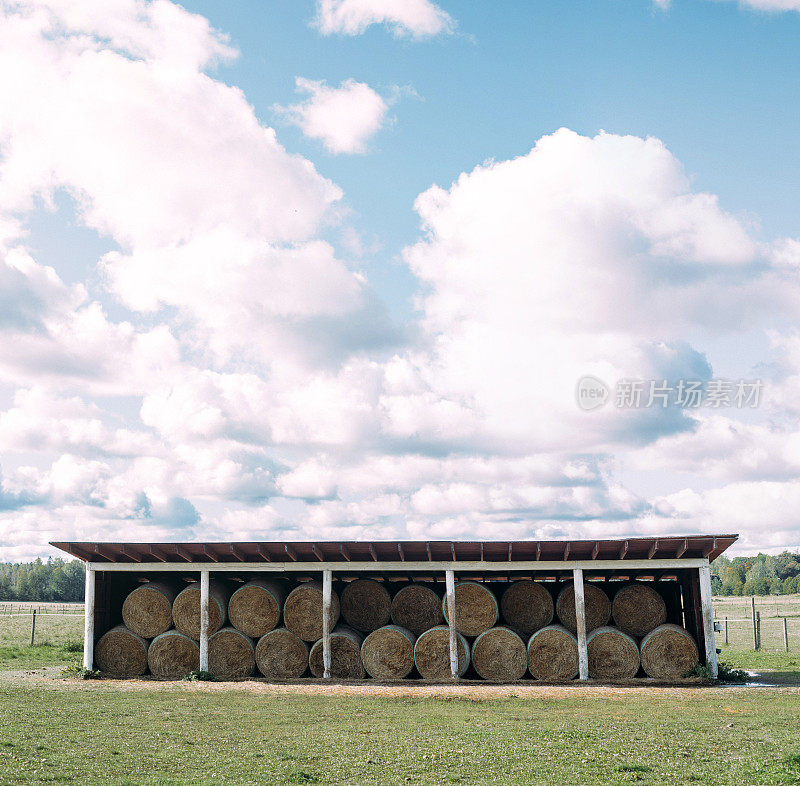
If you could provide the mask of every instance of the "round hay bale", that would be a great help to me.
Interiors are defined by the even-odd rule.
[[[527,656],[525,644],[518,634],[506,627],[495,627],[479,635],[472,644],[471,658],[474,668],[483,679],[498,682],[512,682],[520,680],[524,675],[527,669]]]
[[[603,626],[592,631],[587,637],[588,665],[590,677],[604,679],[626,679],[634,677],[638,671],[640,663],[639,647],[632,637],[616,628],[608,626]]]
[[[599,587],[592,583],[584,582],[584,597],[586,628],[587,635],[592,631],[608,624],[611,616],[611,603],[605,592]],[[562,588],[557,597],[555,608],[557,615],[563,626],[573,633],[577,633],[577,625],[573,581]]]
[[[437,626],[423,633],[417,640],[414,647],[414,662],[422,678],[426,680],[439,681],[451,679],[449,639],[449,626]],[[470,653],[469,646],[466,640],[461,634],[457,632],[458,667],[458,675],[462,677],[470,664]]]
[[[107,632],[101,637],[95,646],[95,664],[99,670],[112,676],[127,677],[143,675],[147,669],[147,660],[148,642],[142,637],[138,635],[123,625],[118,625]]]
[[[209,638],[209,646],[208,653],[210,673],[220,680],[233,680],[242,679],[252,676],[255,670],[255,648],[253,640],[231,626],[227,626],[222,628]]]
[[[663,598],[652,586],[637,581],[618,590],[614,596],[612,604],[612,616],[614,625],[625,633],[641,638],[667,621],[667,611],[666,604]]]
[[[554,614],[554,604],[550,592],[542,585],[529,580],[521,580],[513,583],[502,593],[500,606],[503,619],[511,628],[526,636],[530,636],[534,632],[550,624]]]
[[[199,670],[200,660],[200,649],[198,643],[191,638],[175,630],[170,630],[154,638],[148,649],[148,663],[152,676],[169,679],[179,679],[190,672]]]
[[[362,662],[367,673],[375,679],[388,680],[404,679],[411,672],[414,666],[414,646],[416,638],[409,630],[395,625],[387,625],[369,634],[363,642],[361,650]]]
[[[697,645],[691,634],[682,627],[671,624],[664,624],[647,634],[641,642],[641,663],[646,675],[656,679],[675,679],[692,670],[699,662],[699,655]]]
[[[354,629],[363,632],[371,632],[387,625],[390,621],[391,607],[391,598],[384,585],[371,579],[358,579],[347,584],[341,594],[341,616],[347,624]]]
[[[193,582],[178,594],[173,603],[172,614],[176,630],[189,638],[199,641],[200,635],[200,582]],[[229,593],[226,587],[217,581],[211,580],[209,587],[209,620],[208,635],[212,635],[220,629],[226,622]]]
[[[410,631],[414,636],[418,636],[431,628],[441,624],[444,618],[440,596],[429,587],[419,583],[412,583],[400,590],[393,598],[391,608],[391,618],[393,623]]]
[[[363,641],[363,635],[345,626],[339,625],[330,635],[331,659],[331,677],[339,679],[364,679],[366,675],[361,656],[361,648]],[[323,676],[323,643],[321,638],[311,648],[309,655],[309,667],[313,676],[319,678]]]
[[[321,582],[311,581],[300,585],[289,593],[284,604],[284,623],[285,627],[306,642],[314,642],[322,637],[322,619],[323,607],[322,586]],[[335,626],[339,618],[340,612],[340,603],[337,593],[332,590],[331,603],[331,627]]]
[[[173,587],[163,582],[157,581],[150,581],[138,587],[128,594],[123,603],[122,610],[122,616],[124,624],[129,630],[143,638],[151,639],[171,628],[173,623],[172,606],[176,593]]]
[[[528,644],[528,667],[531,674],[535,679],[558,681],[571,680],[578,676],[579,671],[578,658],[578,642],[576,636],[561,625],[549,625],[534,633],[530,638]]]
[[[228,616],[231,624],[248,637],[258,639],[277,626],[288,591],[285,582],[260,579],[255,579],[245,583],[233,592],[228,604]]]
[[[308,668],[309,654],[309,647],[304,641],[286,628],[276,628],[264,635],[258,642],[255,653],[257,667],[263,676],[269,679],[290,679],[302,677]]]
[[[481,583],[466,581],[454,584],[456,616],[455,625],[457,631],[466,636],[474,637],[495,626],[499,617],[499,609],[497,601],[493,593]],[[449,623],[447,611],[447,599],[446,594],[442,601],[442,608],[445,620]]]

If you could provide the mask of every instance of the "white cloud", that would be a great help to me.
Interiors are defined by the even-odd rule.
[[[452,32],[455,26],[453,19],[443,10],[429,0],[317,0],[317,15],[314,23],[325,36],[335,33],[353,36],[362,34],[373,24],[386,24],[396,36],[408,35],[419,38]]]
[[[800,0],[736,0],[741,7],[750,8],[759,11],[772,12],[795,11],[800,12]],[[653,4],[663,9],[670,8],[672,0],[653,0]],[[713,0],[716,2],[721,2],[721,0]]]
[[[376,92],[366,84],[350,79],[343,81],[338,88],[328,87],[324,81],[314,81],[298,77],[296,81],[297,91],[309,94],[303,102],[286,107],[276,106],[276,111],[301,129],[304,135],[312,139],[320,140],[328,151],[335,154],[366,153],[366,144],[384,125],[388,108],[387,102]]]

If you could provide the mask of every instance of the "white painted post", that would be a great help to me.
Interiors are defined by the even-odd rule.
[[[701,602],[706,654],[706,664],[710,671],[713,678],[717,679],[718,669],[714,630],[710,565],[707,564],[699,569]]]
[[[91,670],[93,668],[94,656],[94,634],[95,612],[95,572],[91,565],[87,562],[85,574],[85,617],[84,640],[83,668]]]
[[[210,571],[207,569],[201,569],[200,576],[200,671],[209,671],[209,664],[208,649],[210,612],[209,607],[209,601]]]
[[[585,611],[584,590],[583,573],[583,569],[574,569],[573,574],[578,646],[579,674],[579,679],[583,681],[588,680],[588,661],[587,638]]]
[[[323,679],[331,679],[331,646],[330,642],[332,585],[332,570],[323,570],[323,628],[322,632],[323,650]]]
[[[454,570],[445,570],[446,586],[446,600],[449,631],[449,639],[450,661],[451,678],[456,681],[459,676],[459,666],[457,634],[455,625],[456,621],[455,592]]]

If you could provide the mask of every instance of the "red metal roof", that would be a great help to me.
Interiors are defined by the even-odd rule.
[[[711,561],[721,554],[739,538],[737,534],[582,540],[469,541],[371,541],[349,542],[232,542],[155,543],[51,542],[51,545],[85,561],[114,563],[131,562],[205,563],[226,562],[352,562],[499,561],[541,561],[691,558],[708,557]]]

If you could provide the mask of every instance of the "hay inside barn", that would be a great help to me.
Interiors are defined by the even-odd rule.
[[[228,614],[230,623],[248,637],[258,639],[277,626],[280,620],[283,606],[288,593],[287,582],[278,580],[254,579],[242,585],[232,594],[228,604]]]
[[[630,635],[641,638],[657,627],[665,623],[667,619],[667,610],[665,601],[655,587],[641,582],[634,582],[622,588],[615,593],[612,605],[612,616],[615,626]]]
[[[321,639],[323,631],[323,592],[322,583],[317,581],[309,581],[298,586],[289,593],[284,605],[284,626],[304,641],[313,642]],[[338,595],[332,590],[331,597],[331,626],[335,626],[340,616],[340,604]]]
[[[347,584],[341,592],[341,615],[346,624],[356,630],[367,633],[378,629],[388,624],[390,620],[391,608],[391,597],[382,583],[369,579],[358,579]]]
[[[410,631],[395,625],[388,625],[369,634],[363,642],[361,652],[363,665],[367,673],[373,678],[387,680],[403,679],[411,672],[414,666],[414,645],[416,638]]]
[[[649,677],[669,680],[679,678],[696,667],[700,659],[697,646],[691,634],[683,628],[673,624],[664,624],[649,633],[641,642],[641,663],[645,672]]]
[[[172,610],[172,605],[175,598],[175,589],[169,584],[159,581],[150,581],[138,587],[128,594],[122,606],[122,616],[123,622],[128,629],[145,639],[151,639],[171,628],[173,623]]]
[[[209,671],[219,680],[233,680],[242,679],[252,676],[255,670],[255,649],[254,642],[240,631],[230,626],[225,626],[210,637],[208,654],[209,660]]]
[[[438,626],[425,632],[417,639],[414,649],[414,659],[416,667],[423,679],[434,681],[451,680],[449,627],[445,626]],[[458,676],[463,676],[470,664],[470,653],[469,646],[466,640],[461,634],[457,632]]]
[[[578,645],[577,637],[561,625],[549,625],[532,634],[528,643],[528,667],[531,674],[537,680],[559,681],[570,680],[578,676],[579,670]]]
[[[155,637],[148,648],[148,665],[152,676],[168,679],[179,679],[190,672],[199,670],[200,660],[200,648],[196,641],[175,630],[170,630]]]
[[[463,635],[472,637],[477,636],[494,626],[497,622],[499,617],[499,606],[493,592],[484,585],[476,582],[465,581],[455,583],[455,603],[456,613],[455,626],[457,631]],[[446,595],[442,601],[442,608],[445,620],[449,622],[447,610],[447,600]]]
[[[302,677],[308,669],[309,647],[304,641],[286,628],[276,628],[266,634],[258,641],[255,654],[258,669],[263,676],[270,679],[290,679]]]
[[[358,632],[343,626],[338,626],[331,634],[330,638],[331,656],[331,677],[338,679],[362,679],[366,677],[366,673],[361,656],[361,646],[363,642],[363,636]],[[323,643],[321,639],[312,646],[309,656],[309,667],[313,676],[318,678],[323,676],[324,671],[323,662]]]
[[[418,636],[431,628],[441,624],[444,620],[441,597],[429,587],[420,583],[412,583],[402,588],[393,598],[391,608],[391,619],[394,624],[410,631],[414,636]]]
[[[495,627],[481,634],[473,643],[471,653],[471,658],[474,668],[483,679],[499,682],[512,682],[522,679],[527,669],[527,656],[525,644],[518,634],[506,627]]]
[[[547,588],[535,582],[528,580],[513,582],[502,594],[500,604],[502,617],[509,627],[525,636],[529,636],[534,632],[550,624],[554,615],[554,605],[552,597]]]
[[[594,678],[615,680],[620,679],[628,679],[634,677],[639,670],[640,662],[639,648],[635,640],[631,636],[613,627],[605,626],[592,631],[587,638],[587,644],[589,676]]]
[[[199,582],[193,582],[178,594],[173,603],[172,614],[176,630],[184,635],[197,641],[200,637],[200,599],[201,591]],[[211,636],[224,625],[227,619],[227,607],[229,595],[227,587],[220,582],[212,580],[209,585],[209,624],[208,631]]]
[[[144,674],[148,667],[147,654],[149,642],[123,625],[117,625],[102,636],[95,646],[95,655],[97,668],[108,675],[120,677],[132,677]]]
[[[611,617],[611,603],[607,595],[596,583],[584,582],[584,597],[586,628],[587,634],[597,628],[607,625]],[[577,633],[577,624],[575,607],[574,584],[570,582],[562,588],[557,597],[556,606],[556,613],[562,625],[573,633]]]

